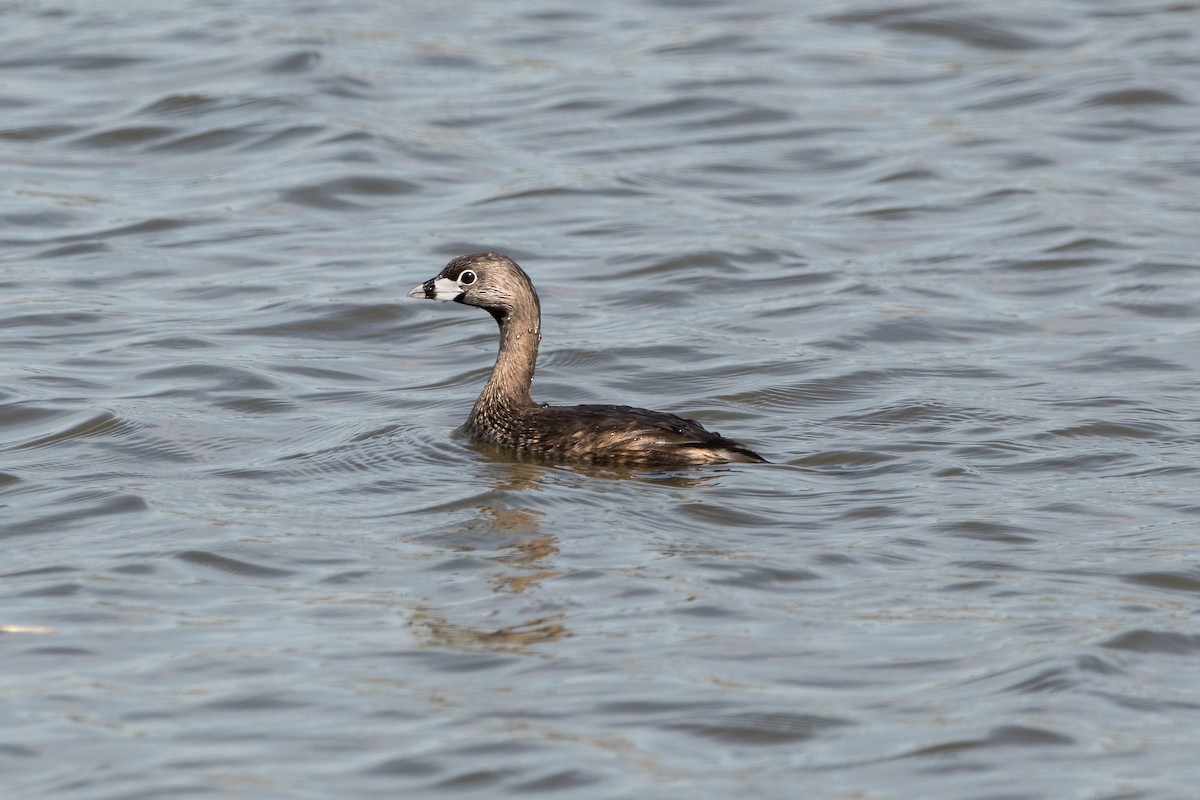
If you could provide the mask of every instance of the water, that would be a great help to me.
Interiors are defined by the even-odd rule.
[[[556,3],[10,3],[0,7],[0,327],[5,341],[0,399],[1,785],[8,800],[198,797],[943,798],[1192,798],[1200,713],[1197,460],[1200,161],[1200,7],[1190,3],[1096,2],[903,4],[874,2],[623,3],[580,9]],[[535,397],[554,402],[627,402],[691,415],[761,452],[775,463],[636,474],[509,463],[453,437],[492,364],[495,325],[477,309],[402,300],[453,255],[486,248],[509,251],[536,279],[546,317]]]

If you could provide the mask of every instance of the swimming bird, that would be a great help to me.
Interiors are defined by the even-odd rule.
[[[455,257],[434,277],[408,291],[409,298],[451,301],[484,309],[499,323],[500,345],[493,370],[462,429],[477,442],[509,450],[520,456],[559,462],[664,467],[732,462],[767,462],[747,446],[705,429],[699,422],[672,414],[620,405],[588,405],[558,406],[535,403],[530,392],[540,340],[540,300],[528,275],[510,257],[493,251]]]

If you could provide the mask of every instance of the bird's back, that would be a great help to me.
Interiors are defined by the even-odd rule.
[[[507,413],[473,414],[466,429],[474,436],[496,445],[512,447],[527,454],[549,458],[598,463],[663,466],[729,462],[766,462],[763,458],[743,445],[706,429],[695,421],[672,414],[619,405],[579,405],[575,406],[533,406]]]

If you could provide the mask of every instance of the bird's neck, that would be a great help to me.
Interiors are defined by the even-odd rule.
[[[505,313],[493,312],[501,330],[498,354],[491,374],[475,406],[477,411],[484,407],[516,409],[533,405],[530,389],[534,374],[540,339],[540,312],[536,297],[525,312],[510,311]]]

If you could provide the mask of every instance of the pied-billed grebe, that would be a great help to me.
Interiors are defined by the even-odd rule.
[[[499,253],[489,252],[456,257],[435,277],[409,290],[408,297],[458,302],[486,309],[500,325],[500,345],[494,368],[464,427],[472,439],[547,460],[612,464],[670,466],[730,462],[763,462],[767,461],[743,445],[709,431],[694,421],[671,414],[630,407],[611,405],[549,406],[533,402],[530,391],[540,339],[540,303],[530,278],[512,259]]]

